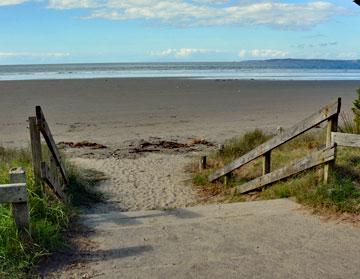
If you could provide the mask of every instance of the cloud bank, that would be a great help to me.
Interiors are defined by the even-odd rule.
[[[326,21],[335,16],[350,13],[346,9],[329,1],[313,1],[295,2],[288,0],[258,0],[250,1],[244,0],[240,1],[226,0],[49,0],[44,1],[49,9],[65,10],[70,9],[85,9],[83,19],[101,19],[125,21],[128,20],[144,20],[162,24],[183,27],[213,26],[222,25],[267,25],[279,28],[295,29],[312,27]],[[0,0],[0,5],[9,5],[20,4],[27,0]]]
[[[64,52],[53,52],[41,53],[21,52],[1,52],[0,50],[0,58],[19,57],[38,58],[61,58],[70,56],[70,53]]]
[[[0,6],[5,6],[16,5],[21,4],[25,2],[27,2],[27,0],[0,0]]]

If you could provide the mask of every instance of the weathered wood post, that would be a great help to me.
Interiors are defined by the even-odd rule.
[[[333,117],[329,118],[327,122],[326,133],[326,147],[330,147],[333,144],[332,139],[331,133],[333,132],[337,132],[338,126],[338,119],[341,108],[341,98],[338,98],[338,105],[337,112]],[[324,183],[328,185],[329,180],[329,176],[330,177],[335,165],[335,159],[334,160],[329,162],[324,165]],[[335,153],[335,157],[336,159],[336,151]]]
[[[206,169],[207,167],[207,158],[206,156],[202,156],[199,162],[199,170],[201,171]]]
[[[232,175],[231,171],[230,173],[226,174],[224,177],[224,185],[227,186],[229,185]]]
[[[35,184],[40,186],[41,190],[42,188],[41,169],[42,153],[41,144],[40,131],[38,126],[36,117],[29,117],[30,141],[31,140],[32,159],[34,175]]]
[[[264,175],[270,173],[271,169],[271,151],[269,151],[265,153],[263,157],[262,171],[262,175]]]
[[[27,193],[26,193],[25,200],[21,202],[12,203],[12,206],[13,216],[18,227],[22,230],[28,231],[29,233],[31,232],[30,223],[30,213],[29,209]],[[16,168],[18,169],[13,169],[9,171],[10,179],[10,183],[13,184],[22,183],[26,183],[26,178],[25,171],[21,168]],[[26,192],[26,188],[25,191]]]

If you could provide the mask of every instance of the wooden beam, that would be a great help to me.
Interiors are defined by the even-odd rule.
[[[67,174],[57,147],[51,133],[48,123],[47,123],[41,108],[40,106],[36,106],[36,114],[38,126],[40,130],[43,135],[46,142],[60,170],[62,176],[66,184],[68,184],[69,183]]]
[[[338,128],[338,114],[337,114],[332,117],[333,118],[328,119],[326,130],[326,147],[328,147],[332,146],[331,135],[332,132],[336,132]],[[330,176],[334,168],[334,161],[332,161],[325,164],[324,169],[324,182],[326,185],[329,181]]]
[[[60,199],[66,202],[68,201],[67,197],[63,191],[60,183],[56,176],[55,177],[54,173],[48,166],[45,162],[42,162],[41,165],[41,175],[42,177],[48,185],[53,191],[56,196]]]
[[[10,179],[10,183],[22,183],[23,185],[21,191],[24,195],[23,199],[25,200],[23,201],[17,202],[13,202],[12,204],[12,208],[13,216],[18,227],[22,230],[29,231],[27,232],[31,233],[30,222],[30,213],[28,201],[28,197],[26,187],[26,178],[25,171],[21,168],[16,168],[9,171]]]
[[[278,181],[319,165],[333,160],[335,159],[335,152],[336,146],[331,146],[333,147],[323,149],[323,150],[315,152],[312,154],[302,159],[293,162],[286,166],[263,176],[257,178],[251,181],[236,187],[236,190],[240,193],[245,193],[265,186]]]
[[[40,185],[40,188],[42,183],[41,176],[41,168],[42,154],[41,143],[40,132],[37,124],[37,120],[36,117],[29,117],[29,121],[30,139],[31,143],[32,159],[34,175],[34,178],[35,184]]]
[[[350,134],[346,133],[332,132],[331,135],[331,142],[336,144],[339,146],[352,147],[356,147],[360,148],[360,135],[358,134]]]
[[[10,184],[1,184],[0,187],[0,203],[15,203],[26,202],[27,200],[26,183],[14,183]]]
[[[231,172],[252,161],[268,152],[277,147],[302,134],[314,127],[334,116],[339,114],[341,105],[341,98],[338,98],[336,102],[331,103],[321,109],[317,112],[290,128],[285,130],[280,134],[276,136],[239,158],[220,169],[216,171],[207,178],[210,182],[214,181],[230,172]]]

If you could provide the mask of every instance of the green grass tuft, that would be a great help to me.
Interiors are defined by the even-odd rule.
[[[79,174],[84,172],[73,167],[67,166],[70,176],[70,190],[73,194],[72,204],[65,204],[45,194],[39,195],[39,185],[35,185],[33,175],[31,160],[31,152],[27,149],[13,149],[0,147],[0,184],[4,184],[9,183],[9,169],[17,167],[21,167],[25,170],[27,178],[27,188],[29,196],[31,228],[32,233],[31,236],[19,233],[13,220],[9,204],[0,204],[0,278],[27,278],[32,276],[36,276],[36,266],[41,258],[48,255],[57,250],[66,248],[66,242],[63,237],[63,234],[68,228],[72,218],[77,213],[74,206],[84,205],[88,202],[96,202],[100,200],[100,195],[92,187],[99,181],[90,176],[84,177]],[[96,177],[101,177],[98,173]]]
[[[230,161],[245,154],[250,151],[254,148],[268,140],[271,136],[267,135],[259,129],[255,129],[254,131],[247,132],[242,136],[233,138],[225,142],[223,150],[220,150],[213,154],[213,157],[225,161]]]

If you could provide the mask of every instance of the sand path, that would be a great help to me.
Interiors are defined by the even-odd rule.
[[[185,167],[192,161],[192,156],[188,154],[149,154],[135,159],[129,159],[125,158],[119,159],[114,158],[100,159],[95,159],[75,158],[71,160],[78,165],[90,169],[95,169],[99,171],[104,172],[109,179],[100,185],[100,190],[104,193],[107,199],[107,203],[99,205],[92,209],[93,212],[107,212],[112,210],[121,211],[127,211],[170,208],[179,207],[185,207],[195,203],[197,196],[190,183],[190,175],[185,172]]]

